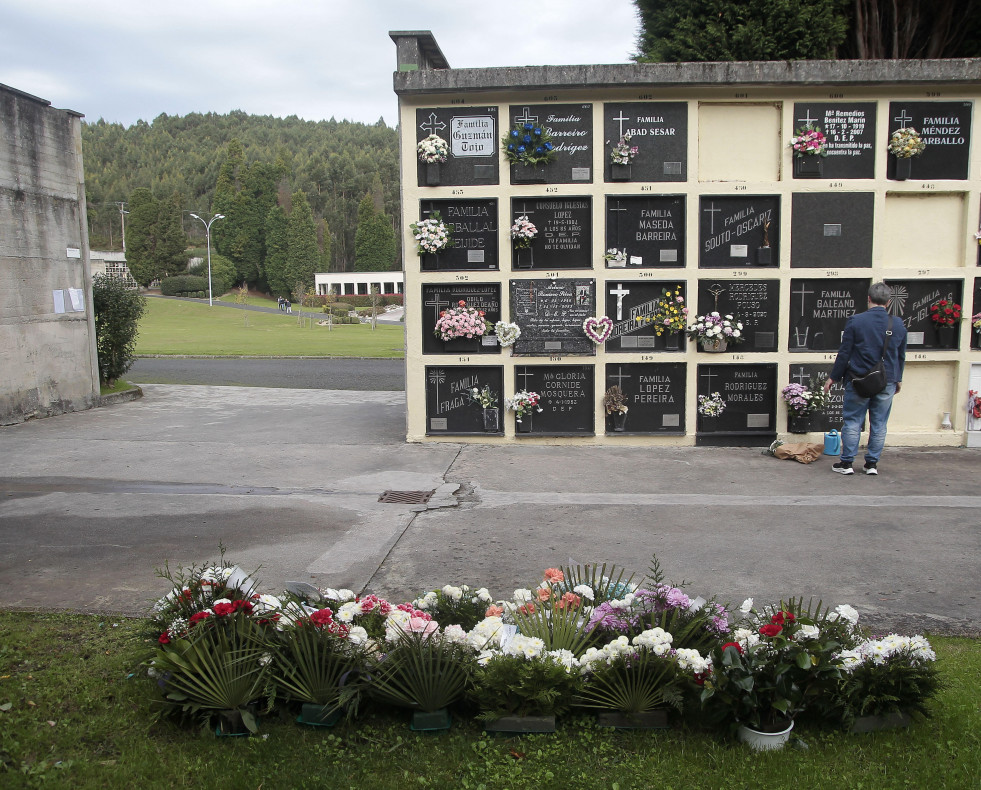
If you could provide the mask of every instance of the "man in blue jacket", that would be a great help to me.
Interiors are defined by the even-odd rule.
[[[889,286],[882,282],[877,282],[870,287],[868,294],[869,309],[848,319],[834,366],[824,388],[826,394],[835,382],[844,381],[842,448],[840,461],[833,465],[832,471],[844,475],[854,475],[852,464],[858,449],[865,414],[869,414],[869,438],[865,456],[864,472],[868,475],[878,475],[877,465],[885,443],[887,424],[894,394],[900,392],[905,362],[907,332],[902,320],[895,316],[890,316],[886,310],[891,294]],[[855,392],[850,378],[868,373],[882,358],[887,328],[892,332],[884,359],[887,385],[883,391],[870,398],[865,398]]]

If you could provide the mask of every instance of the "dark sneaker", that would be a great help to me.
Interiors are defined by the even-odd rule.
[[[877,466],[876,462],[868,462],[864,465],[865,475],[878,475]]]
[[[854,473],[851,463],[837,462],[832,467],[833,472],[844,475],[853,475]]]

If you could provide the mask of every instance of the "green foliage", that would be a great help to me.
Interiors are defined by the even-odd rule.
[[[287,245],[287,218],[282,208],[278,204],[271,207],[266,218],[265,234],[266,242],[265,275],[268,286],[273,295],[284,296],[290,292],[286,277]]]
[[[641,650],[631,656],[617,655],[609,665],[599,667],[592,672],[584,684],[576,703],[577,707],[611,710],[629,714],[643,713],[669,705],[681,711],[683,701],[682,682],[677,663],[673,660],[645,650]]]
[[[635,0],[641,24],[636,60],[640,62],[663,62],[826,59],[835,57],[836,48],[843,43],[848,31],[847,0],[831,0],[825,3],[801,3],[790,0]]]
[[[186,268],[187,258],[186,252],[187,238],[182,226],[182,207],[180,193],[174,192],[169,200],[159,202],[156,233],[157,241],[155,256],[158,277],[163,277],[180,272]]]
[[[307,622],[275,633],[273,681],[280,695],[295,701],[356,710],[363,684],[359,673],[364,657],[363,651],[347,639],[339,637],[328,630]]]
[[[201,292],[207,292],[208,287],[206,265],[204,276],[197,274],[180,275],[164,278],[160,284],[161,294],[165,296],[184,296]],[[215,293],[222,293],[216,289],[214,289]]]
[[[211,286],[213,295],[217,297],[230,291],[235,284],[238,276],[235,265],[225,256],[212,252],[211,257]],[[207,254],[205,254],[204,260],[191,266],[189,270],[190,274],[199,276],[204,279],[204,289],[187,289],[191,290],[208,290],[208,267]],[[166,279],[161,284],[161,292],[164,293],[164,286]]]
[[[622,598],[625,594],[633,589],[632,582],[635,574],[625,575],[626,571],[605,563],[601,566],[589,564],[561,567],[565,580],[562,585],[565,590],[573,590],[576,586],[585,585],[590,587],[594,593],[593,605],[598,605],[604,601]]]
[[[355,236],[355,271],[391,271],[396,261],[396,240],[390,219],[384,213],[376,211],[376,201],[371,193],[366,193],[359,205],[357,230]]]
[[[546,651],[565,649],[579,657],[594,640],[595,627],[588,626],[588,619],[583,617],[584,603],[569,604],[560,598],[556,598],[554,590],[552,598],[544,602],[536,601],[520,607],[513,614],[514,619],[520,633],[525,636],[538,638],[544,642]]]
[[[111,385],[131,367],[134,361],[140,320],[146,308],[146,298],[136,290],[126,288],[122,279],[106,275],[96,275],[93,279],[93,302],[100,383]]]
[[[129,220],[127,230],[127,263],[130,273],[139,285],[146,287],[158,276],[156,255],[159,209],[159,203],[148,188],[142,188],[134,191],[129,198]]]
[[[317,238],[316,226],[305,193],[298,191],[292,195],[292,208],[287,221],[286,231],[287,253],[284,271],[284,276],[289,288],[288,293],[295,289],[295,284],[301,282],[308,286],[314,285],[314,276],[318,269],[320,260]]]
[[[504,654],[497,654],[475,670],[473,684],[467,696],[481,709],[481,719],[491,721],[504,716],[537,716],[562,715],[570,709],[574,698],[581,688],[582,684],[578,674],[570,674],[560,662],[548,655],[530,659]]]
[[[451,704],[463,696],[469,682],[473,657],[470,648],[443,639],[438,635],[402,632],[386,654],[369,667],[372,695],[382,701],[427,712],[433,712]]]

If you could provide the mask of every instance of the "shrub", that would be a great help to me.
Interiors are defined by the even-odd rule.
[[[161,294],[165,296],[180,296],[190,294],[203,293],[207,293],[207,276],[203,277],[194,275],[178,275],[162,279],[160,284]]]
[[[131,367],[135,358],[135,348],[138,331],[138,323],[143,314],[146,304],[145,297],[137,291],[126,287],[123,279],[105,275],[96,275],[93,281],[93,302],[100,383],[110,386]]]
[[[234,286],[238,276],[234,263],[226,257],[212,252],[211,259],[212,294],[216,296],[226,293]],[[189,268],[189,274],[203,278],[205,295],[207,294],[208,270],[206,255],[203,261]]]

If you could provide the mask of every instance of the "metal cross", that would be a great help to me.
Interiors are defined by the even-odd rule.
[[[421,123],[420,128],[424,131],[429,131],[430,134],[436,134],[437,130],[442,130],[446,128],[446,124],[439,120],[438,116],[434,112],[430,114],[428,121]]]
[[[522,116],[515,117],[514,120],[515,124],[521,124],[528,123],[537,124],[538,120],[538,116],[530,116],[530,107],[522,107]]]
[[[632,376],[622,373],[622,366],[618,366],[617,370],[617,374],[609,374],[608,379],[617,379],[617,386],[623,387],[622,381],[627,378],[631,378]]]
[[[717,312],[718,308],[718,297],[727,290],[718,283],[713,284],[713,285],[706,289],[709,294],[713,295],[714,299],[714,308]]]
[[[527,216],[536,212],[533,210],[528,210],[526,201],[522,201],[522,207],[521,214],[525,215]]]
[[[703,211],[710,213],[710,234],[714,234],[714,213],[721,212],[722,209],[714,207],[714,202],[710,203],[711,208],[703,209]]]
[[[796,373],[792,373],[791,376],[792,379],[797,379],[797,382],[803,386],[805,380],[810,378],[809,374],[806,374],[804,369],[801,365],[798,369]]]
[[[622,137],[624,133],[623,128],[623,123],[632,119],[624,116],[621,108],[619,116],[611,119],[619,123],[619,136]]]
[[[820,118],[811,118],[810,116],[809,109],[806,110],[805,118],[801,119],[796,119],[800,122],[803,122],[809,127]]]
[[[802,280],[800,285],[801,291],[791,291],[792,295],[801,295],[801,317],[805,316],[805,307],[804,298],[806,294],[813,294],[814,292],[806,289]]]
[[[623,308],[623,297],[630,294],[630,290],[624,289],[622,283],[618,283],[616,289],[610,289],[609,294],[617,297],[617,320],[622,320]]]
[[[706,394],[710,395],[713,391],[713,385],[711,385],[711,380],[719,375],[711,372],[712,369],[711,366],[704,366],[706,371],[705,373],[701,373],[700,377],[708,379],[708,389]]]
[[[438,320],[442,307],[447,307],[451,306],[449,301],[444,302],[439,300],[439,295],[435,294],[431,300],[424,302],[424,306],[430,306],[434,308],[434,323]]]
[[[516,378],[520,378],[524,379],[522,387],[523,390],[528,391],[527,378],[533,378],[535,375],[529,372],[527,367],[523,367],[521,368],[516,368],[516,373]],[[517,372],[522,370],[525,372]]]
[[[915,119],[911,116],[908,116],[906,110],[902,108],[900,116],[893,119],[895,121],[899,122],[901,127],[906,127],[907,123]]]

